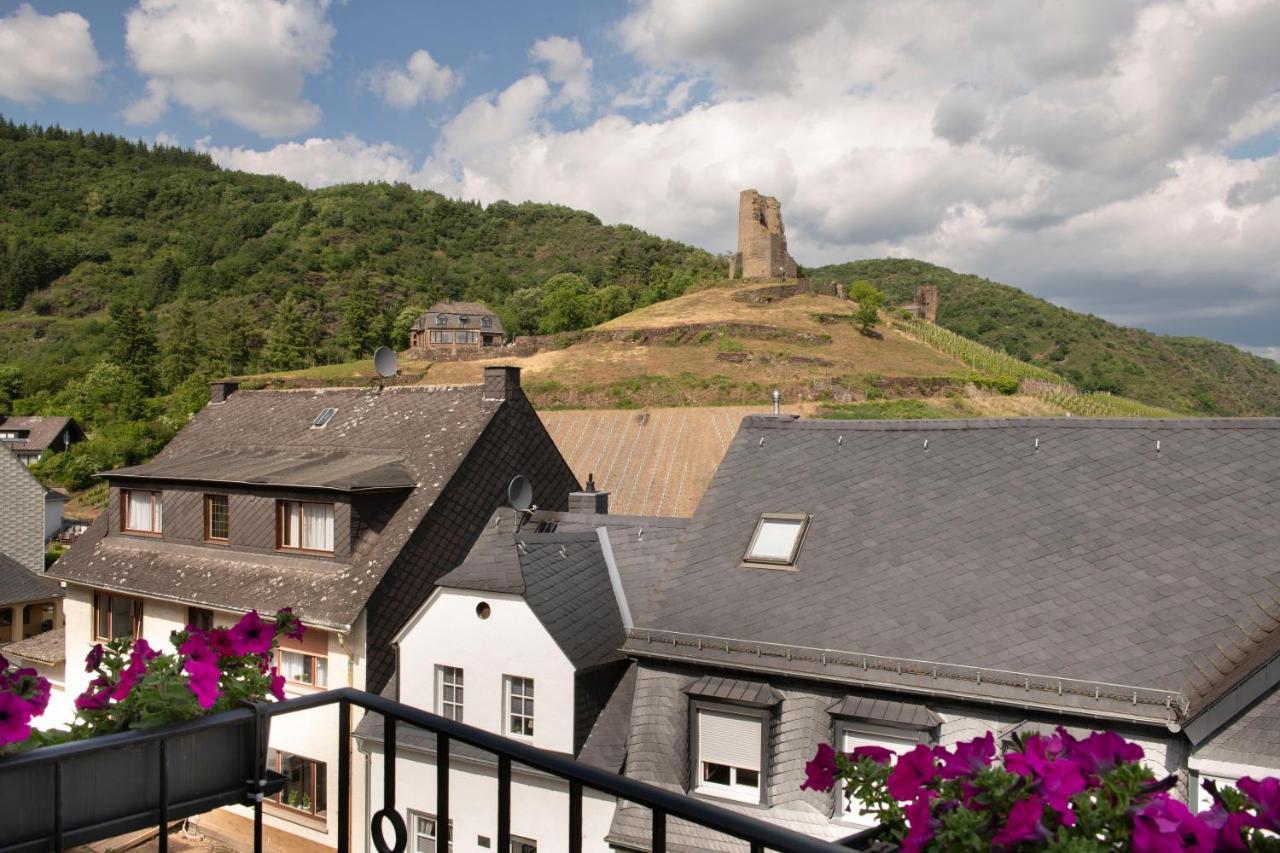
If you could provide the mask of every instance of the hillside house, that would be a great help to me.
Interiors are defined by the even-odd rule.
[[[1178,776],[1178,794],[1196,803],[1199,780],[1280,774],[1280,614],[1273,577],[1280,550],[1280,419],[931,421],[927,422],[833,422],[758,415],[746,419],[663,571],[650,582],[652,604],[638,614],[622,650],[637,663],[625,758],[626,775],[723,804],[829,840],[845,836],[869,823],[857,803],[802,789],[805,763],[822,740],[842,749],[873,743],[902,752],[921,742],[949,746],[992,729],[1002,736],[1064,725],[1079,730],[1110,728],[1141,744],[1153,772]],[[618,850],[648,850],[649,812],[623,803],[617,809],[607,838]],[[684,823],[668,823],[668,844],[675,849],[739,850],[740,845]]]
[[[72,418],[58,416],[2,416],[0,420],[0,444],[8,447],[25,465],[30,466],[39,461],[46,452],[62,452],[85,437],[83,431]]]
[[[462,565],[439,580],[435,593],[397,636],[400,664],[394,685],[400,701],[616,772],[622,769],[635,671],[620,649],[635,612],[646,612],[649,585],[684,528],[684,519],[608,515],[607,494],[593,490],[570,495],[568,512],[538,511],[526,520],[509,508],[497,511]],[[496,760],[481,750],[453,744],[450,767],[452,850],[482,849],[491,842],[497,822]],[[513,769],[512,853],[567,850],[568,783],[518,766]],[[436,748],[433,734],[399,728],[396,774],[413,850],[445,850],[436,820]],[[616,802],[602,793],[586,791],[583,802],[584,851],[603,851]],[[378,715],[369,715],[355,732],[361,749],[372,757],[368,803],[382,802],[384,728]]]
[[[503,331],[500,318],[483,304],[446,301],[435,304],[416,321],[411,331],[410,348],[454,352],[471,348],[500,347],[503,343]]]
[[[551,509],[562,509],[577,484],[521,390],[519,368],[488,367],[482,386],[240,391],[231,383],[215,383],[207,406],[150,463],[103,473],[109,487],[108,507],[51,572],[67,583],[66,658],[78,662],[95,642],[116,637],[144,637],[156,647],[184,625],[226,625],[251,608],[269,612],[289,605],[310,627],[302,641],[289,641],[278,661],[291,696],[349,685],[376,692],[384,688],[395,670],[394,639],[402,625],[429,599],[439,578],[459,565],[517,474],[526,475]],[[267,817],[269,824],[325,846],[336,846],[337,828],[326,804],[337,800],[336,706],[299,713],[271,731],[272,760],[292,780]],[[78,694],[89,678],[73,666],[67,690]]]

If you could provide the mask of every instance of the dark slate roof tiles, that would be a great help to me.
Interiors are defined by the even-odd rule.
[[[0,553],[0,606],[3,606],[59,597],[64,595],[57,582],[46,576],[35,573],[7,555]]]

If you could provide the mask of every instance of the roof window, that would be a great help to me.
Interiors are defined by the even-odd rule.
[[[470,320],[469,316],[464,314],[459,316],[459,321],[461,325],[468,325]]]
[[[447,325],[448,321],[447,317],[443,314],[438,314],[436,318],[436,324],[439,326],[443,326]]]
[[[766,513],[760,516],[743,558],[743,564],[771,568],[794,567],[811,516],[807,514]]]
[[[323,409],[319,415],[314,420],[311,428],[316,429],[324,428],[336,413],[338,409],[330,407]]]

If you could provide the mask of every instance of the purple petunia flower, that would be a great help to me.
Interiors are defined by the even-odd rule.
[[[301,640],[305,633],[306,627],[300,619],[294,615],[292,607],[286,607],[279,610],[277,616],[277,628],[283,627],[287,629],[286,636],[295,640]]]
[[[908,824],[908,831],[902,842],[902,853],[921,853],[936,833],[936,821],[932,818],[930,809],[932,792],[921,790],[920,795],[905,807],[904,811]]]
[[[1067,826],[1074,826],[1076,817],[1070,806],[1071,797],[1086,789],[1086,781],[1082,766],[1076,761],[1064,757],[1064,746],[1062,737],[1033,735],[1027,738],[1024,752],[1004,755],[1005,768],[1018,775],[1033,779],[1033,789],[1044,797],[1045,803],[1058,813],[1063,824]]]
[[[86,661],[85,672],[90,673],[94,672],[100,667],[104,653],[104,647],[98,642],[90,651],[86,657]]]
[[[151,648],[145,639],[138,638],[134,643],[130,656],[130,661],[127,667],[121,672],[119,681],[113,690],[111,695],[113,699],[122,700],[126,698],[134,687],[145,675],[148,662],[160,653]]]
[[[183,666],[188,675],[188,687],[196,697],[198,704],[205,709],[212,708],[222,694],[219,685],[221,671],[218,665],[205,663],[189,658]]]
[[[1077,740],[1063,728],[1059,726],[1057,733],[1064,746],[1065,755],[1080,764],[1093,779],[1123,763],[1137,762],[1145,756],[1141,746],[1127,741],[1115,732],[1094,732],[1082,740]]]
[[[277,670],[273,665],[270,670],[270,691],[277,701],[285,701],[285,696],[284,691],[285,679]]]
[[[74,705],[77,710],[101,710],[107,707],[112,695],[114,684],[110,679],[104,676],[100,676],[92,681],[85,691],[75,699]]]
[[[801,790],[830,791],[834,785],[837,771],[835,756],[835,751],[831,745],[826,743],[820,743],[814,756],[805,766],[806,780],[801,786]]]
[[[1177,851],[1197,851],[1205,853],[1215,850],[1217,833],[1207,822],[1190,812],[1186,805],[1163,793],[1153,797],[1135,810],[1133,817],[1132,850],[1136,853],[1163,853]]]
[[[849,755],[851,760],[856,761],[862,758],[868,758],[879,764],[890,764],[894,756],[894,752],[885,748],[873,745],[863,745],[855,748]]]
[[[0,746],[25,741],[31,734],[30,721],[33,715],[31,705],[25,700],[13,693],[7,691],[0,691]]]
[[[1280,779],[1269,777],[1259,781],[1246,776],[1238,780],[1236,787],[1257,805],[1255,827],[1280,833]]]
[[[943,762],[940,775],[943,780],[951,780],[969,776],[979,770],[987,768],[992,764],[995,754],[994,736],[988,731],[985,736],[965,742],[957,743],[953,753],[941,747],[935,748],[935,756]]]
[[[274,639],[274,626],[262,620],[257,611],[253,610],[244,615],[227,633],[233,655],[240,656],[266,654],[272,647]]]
[[[1011,847],[1026,841],[1045,840],[1050,836],[1042,821],[1046,800],[1036,794],[1025,799],[1014,803],[1009,812],[1004,824],[992,839],[994,846]]]
[[[921,744],[900,757],[896,765],[889,775],[887,781],[887,789],[891,796],[901,802],[918,799],[922,788],[938,776],[932,749],[925,745]]]

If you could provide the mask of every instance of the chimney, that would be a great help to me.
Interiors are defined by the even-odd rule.
[[[501,401],[514,399],[522,395],[520,379],[521,368],[513,366],[485,366],[484,371],[484,380],[483,399],[487,401]]]
[[[237,390],[239,386],[238,382],[227,380],[223,380],[210,383],[210,404],[218,404],[223,402]]]
[[[592,474],[590,474],[584,491],[572,492],[568,495],[568,512],[580,514],[593,514],[602,515],[608,513],[609,492],[597,491]]]

